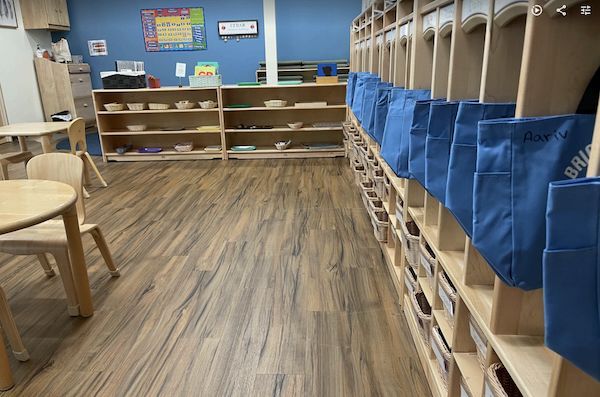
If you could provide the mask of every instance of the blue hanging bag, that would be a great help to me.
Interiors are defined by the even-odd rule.
[[[349,72],[348,77],[346,91],[346,96],[345,101],[347,105],[351,107],[353,98],[354,88],[356,83],[357,73],[355,72]]]
[[[427,131],[429,123],[429,116],[432,103],[438,101],[442,101],[442,99],[434,99],[432,100],[425,100],[417,101],[415,105],[412,124],[410,132],[409,153],[409,172],[411,176],[419,181],[425,187],[425,150]]]
[[[596,379],[600,380],[600,192],[600,178],[593,178],[556,182],[550,184],[546,217],[546,248],[544,252],[543,265],[545,336],[547,346]]]
[[[542,287],[542,256],[545,245],[545,212],[548,193],[548,183],[585,175],[592,138],[594,115],[562,115],[560,116],[487,120],[478,123],[477,167],[474,179],[473,204],[473,244],[486,259],[501,279],[509,285],[526,290],[530,290]]]
[[[375,106],[374,119],[374,132],[373,137],[380,146],[382,144],[385,125],[388,112],[389,102],[392,90],[392,86],[391,85],[387,87],[381,87],[378,89],[377,98]]]
[[[354,93],[354,97],[353,101],[352,110],[355,116],[362,125],[363,119],[363,114],[362,114],[365,92],[366,84],[371,81],[379,81],[379,77],[378,77],[369,73],[368,74],[360,75],[358,76],[356,86]]]
[[[371,82],[367,82],[365,90],[365,99],[363,105],[363,122],[362,126],[369,136],[374,137],[375,110],[378,92],[380,88],[386,88],[391,87],[390,83],[380,81],[375,83]]]
[[[381,154],[397,176],[404,178],[409,178],[408,164],[409,154],[410,128],[412,124],[413,115],[416,101],[429,99],[431,95],[430,90],[403,90],[403,94],[393,98],[395,91],[392,92],[392,99],[385,128]]]
[[[450,150],[454,132],[454,128],[459,102],[451,102],[445,101],[431,104],[430,116],[426,139],[425,154],[425,188],[444,205],[445,197]]]
[[[473,208],[473,176],[476,170],[477,150],[477,132],[478,122],[482,120],[514,117],[515,109],[515,103],[480,103],[467,101],[459,104],[454,130],[454,136],[451,146],[448,168],[448,173],[445,198],[445,205],[454,215],[468,236],[472,236]]]

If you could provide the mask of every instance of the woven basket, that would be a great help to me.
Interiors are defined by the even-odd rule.
[[[378,196],[382,199],[383,199],[385,187],[384,184],[384,173],[382,169],[379,169],[374,171],[373,175],[373,179],[375,183],[375,190]]]
[[[265,106],[271,108],[275,108],[286,107],[288,102],[284,100],[267,100],[269,101],[264,101]]]
[[[108,104],[104,104],[104,108],[108,111],[112,112],[115,111],[121,111],[124,109],[124,105],[120,103],[106,103]]]
[[[162,103],[150,103],[149,102],[148,107],[150,110],[166,110],[170,108],[170,104]]]
[[[483,371],[487,370],[486,369],[487,344],[487,339],[484,333],[476,323],[474,318],[470,314],[469,319],[469,332],[475,344],[477,352],[477,357],[480,365]]]
[[[401,226],[404,222],[404,204],[402,199],[398,193],[396,193],[396,202],[395,211],[396,219],[396,223],[395,227],[399,229],[403,226]]]
[[[416,292],[411,295],[411,300],[415,317],[419,327],[419,331],[425,343],[429,345],[429,340],[431,320],[431,307],[428,302],[423,292]]]
[[[352,166],[352,167],[354,171],[355,178],[355,182],[357,186],[360,186],[360,184],[366,177],[364,166],[358,162],[355,162]]]
[[[189,76],[189,81],[190,87],[196,88],[211,87],[217,87],[222,85],[222,79],[221,75],[215,75],[211,76]]]
[[[194,108],[195,104],[192,102],[187,101],[184,101],[180,102],[175,102],[175,104],[176,108],[182,110],[186,110]]]
[[[127,103],[127,106],[130,111],[141,111],[145,109],[146,104],[144,103]]]
[[[420,233],[415,223],[411,221],[409,222],[402,222],[400,230],[400,235],[405,254],[407,261],[411,267],[417,271],[419,263],[419,237]]]
[[[389,201],[389,197],[391,190],[391,182],[387,175],[385,175],[384,178],[384,193],[383,200],[385,201]]]
[[[434,276],[435,272],[436,262],[435,254],[426,241],[423,241],[422,244],[419,244],[419,255],[420,263],[423,268],[424,269],[428,279],[428,281],[432,289],[434,284]]]
[[[494,363],[486,371],[485,396],[492,395],[495,397],[522,397],[522,394],[512,379],[505,367],[500,363]]]
[[[370,211],[371,220],[373,227],[375,237],[380,243],[387,243],[389,222],[388,215],[385,211]],[[373,200],[369,203],[373,206]]]
[[[174,144],[174,149],[178,152],[190,152],[192,151],[194,147],[192,142],[189,142],[185,143],[179,143],[175,145]]]
[[[431,337],[431,343],[432,349],[437,360],[438,371],[441,376],[444,383],[447,387],[448,378],[448,374],[450,367],[452,356],[451,351],[441,332],[441,329],[437,325],[432,328]]]
[[[445,316],[448,320],[451,326],[454,326],[454,316],[456,304],[456,300],[457,296],[456,289],[452,283],[448,276],[445,272],[441,271],[439,274],[438,289],[438,294],[440,297],[443,306],[445,310],[444,311]]]
[[[201,109],[213,109],[217,107],[217,102],[210,100],[206,100],[208,101],[202,101],[197,103],[200,105]]]
[[[420,285],[418,285],[417,280],[417,276],[415,272],[410,266],[406,266],[404,269],[405,276],[404,279],[405,285],[407,289],[408,294],[412,296],[414,294],[417,292],[420,292]]]

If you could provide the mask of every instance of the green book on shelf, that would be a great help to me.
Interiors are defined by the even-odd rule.
[[[258,82],[240,82],[236,85],[241,86],[259,86],[262,85]]]

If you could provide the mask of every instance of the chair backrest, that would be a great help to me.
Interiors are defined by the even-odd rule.
[[[80,224],[84,223],[86,214],[83,198],[83,179],[84,165],[82,160],[76,156],[66,153],[48,153],[33,157],[27,164],[27,173],[29,179],[46,180],[60,182],[70,185],[77,192],[77,203],[76,203],[78,219]]]
[[[85,128],[85,120],[81,118],[74,119],[69,126],[67,131],[72,155],[75,154],[79,147],[79,151],[87,152],[87,148]]]

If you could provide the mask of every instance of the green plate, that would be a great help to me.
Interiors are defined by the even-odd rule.
[[[279,80],[278,85],[284,85],[282,86],[291,85],[300,85],[304,82],[297,80],[294,80],[290,81],[280,81]]]
[[[250,104],[230,104],[232,105],[227,105],[224,107],[229,108],[249,108],[253,106]]]
[[[235,146],[232,146],[231,149],[233,151],[239,152],[246,151],[254,151],[256,150],[256,146],[248,145],[239,145]]]
[[[258,86],[262,85],[258,82],[241,82],[236,85],[240,86]]]

